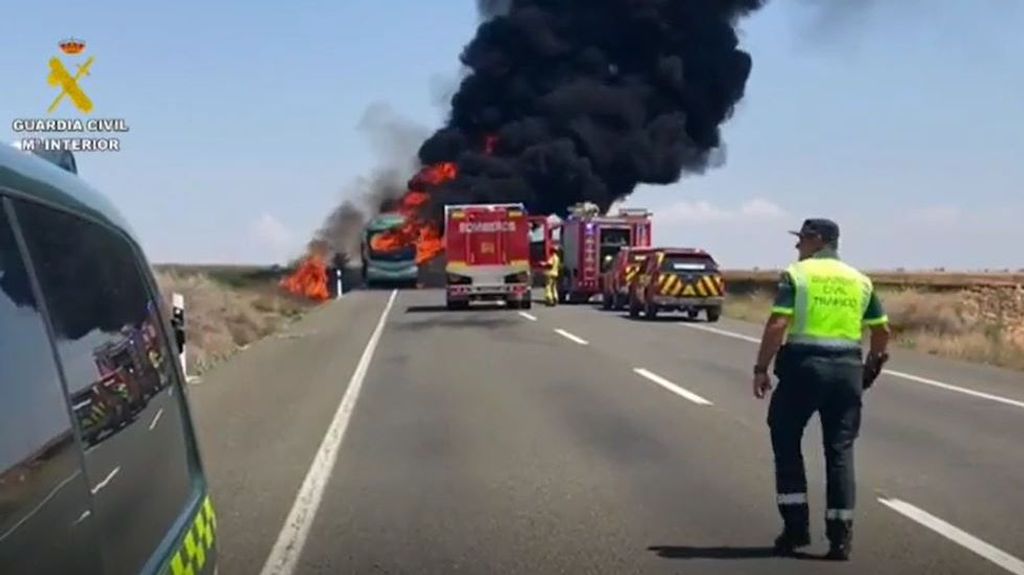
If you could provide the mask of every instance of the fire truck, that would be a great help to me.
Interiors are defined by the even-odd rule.
[[[562,220],[556,215],[527,215],[530,232],[530,264],[534,287],[543,286],[548,268],[548,260],[551,255],[560,244],[560,236]]]
[[[607,310],[623,310],[627,307],[631,287],[637,276],[644,266],[647,257],[657,249],[653,247],[628,247],[620,250],[609,269],[602,274],[602,309]]]
[[[564,268],[559,280],[559,297],[565,303],[587,302],[595,295],[602,293],[602,273],[610,268],[619,251],[626,247],[651,247],[652,212],[644,208],[623,208],[615,215],[608,214],[602,215],[595,204],[584,203],[571,207],[569,216],[561,225],[560,240],[563,250]]]
[[[472,301],[504,301],[509,309],[527,309],[531,307],[528,221],[525,208],[522,203],[445,205],[446,292],[447,309],[466,309]]]

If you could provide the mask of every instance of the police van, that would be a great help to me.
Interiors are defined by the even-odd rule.
[[[136,236],[112,204],[78,177],[72,153],[30,153],[0,145],[0,574],[208,574],[217,572],[216,519],[192,423],[179,356],[180,339]]]

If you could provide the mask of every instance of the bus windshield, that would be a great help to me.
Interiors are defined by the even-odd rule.
[[[416,255],[416,249],[415,245],[396,246],[392,237],[389,237],[389,230],[380,229],[378,230],[367,230],[365,238],[368,254],[371,259],[379,261],[399,261],[415,259]]]

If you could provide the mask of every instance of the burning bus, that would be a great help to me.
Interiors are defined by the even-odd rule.
[[[368,222],[363,232],[361,253],[363,282],[366,286],[371,287],[387,282],[397,282],[415,285],[419,276],[419,270],[417,262],[417,247],[415,243],[407,241],[398,233],[406,224],[406,216],[399,212],[390,212],[377,215]]]

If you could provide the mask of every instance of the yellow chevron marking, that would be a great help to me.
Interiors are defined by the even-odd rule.
[[[669,279],[666,285],[666,289],[665,291],[666,295],[672,296],[678,293],[679,286],[679,278],[675,276],[669,276]]]
[[[694,290],[692,285],[687,284],[685,288],[682,292],[683,297],[684,296],[694,296],[695,294]]]
[[[706,277],[699,277],[695,285],[696,290],[698,295],[702,297],[708,297],[708,290],[705,281]]]

